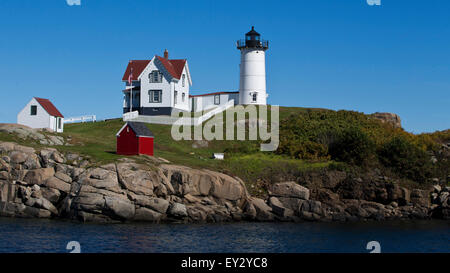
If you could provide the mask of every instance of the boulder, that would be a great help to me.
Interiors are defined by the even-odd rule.
[[[35,154],[29,154],[27,158],[23,164],[23,166],[24,168],[29,170],[38,169],[42,167],[40,163],[40,161],[39,157]]]
[[[13,151],[9,153],[9,156],[12,163],[20,164],[24,162],[25,162],[29,155],[23,152],[17,151]]]
[[[401,194],[398,199],[398,204],[402,206],[407,204],[411,202],[410,195],[410,191],[407,189],[403,187],[400,187]]]
[[[5,171],[10,172],[11,170],[11,166],[9,164],[9,157],[2,157],[0,160],[0,171]]]
[[[51,203],[55,204],[59,199],[61,195],[60,191],[56,189],[51,188],[47,188],[45,187],[41,189],[42,196],[46,199],[50,201]]]
[[[0,171],[0,180],[8,180],[10,179],[10,175],[8,171]]]
[[[62,181],[70,184],[72,182],[72,178],[68,175],[62,172],[59,172],[57,171],[54,176],[59,179],[62,180]]]
[[[119,184],[116,172],[110,171],[100,168],[96,168],[85,172],[80,175],[79,180],[80,184],[87,185],[100,189],[104,189],[118,193],[122,193],[123,192]]]
[[[45,209],[51,212],[52,214],[57,215],[58,215],[58,211],[54,205],[48,200],[44,198],[37,198],[35,201],[34,206]]]
[[[292,210],[295,212],[299,211],[304,200],[296,198],[284,197],[278,197],[276,198],[280,201],[283,206]]]
[[[397,128],[401,128],[401,121],[400,117],[397,114],[393,113],[377,112],[370,115],[372,116],[372,117],[379,120],[384,123],[390,124],[394,127]]]
[[[162,219],[163,215],[163,214],[160,213],[147,208],[141,207],[140,207],[136,209],[135,215],[133,219],[137,221],[155,222],[156,223],[160,221]]]
[[[412,190],[410,199],[413,204],[418,205],[424,207],[428,207],[430,204],[430,199],[427,192],[423,190],[417,189],[413,189],[415,190]]]
[[[0,142],[0,153],[7,153],[14,150],[16,145],[15,143],[7,142]]]
[[[129,190],[139,195],[145,195],[149,196],[153,195],[153,191],[154,187],[152,181],[156,181],[161,179],[156,172],[152,171],[146,171],[142,169],[142,167],[136,164],[128,163],[122,163],[117,165],[117,169],[119,174],[119,180],[124,187]]]
[[[166,200],[161,198],[151,198],[144,196],[136,196],[135,199],[136,204],[140,206],[146,207],[151,209],[160,213],[166,213],[169,206],[169,201]]]
[[[116,198],[115,197],[105,196],[105,202],[106,208],[113,212],[114,214],[120,218],[125,219],[131,219],[134,217],[135,213],[135,206],[131,202]]]
[[[309,200],[305,200],[301,202],[300,212],[301,211],[305,211],[314,213],[318,215],[324,214],[322,212],[322,207],[321,202],[317,201]]]
[[[217,198],[221,199],[225,199],[235,201],[241,199],[243,196],[244,190],[240,183],[230,177],[229,178],[231,179],[225,179],[215,180],[213,183],[213,190],[212,195]]]
[[[42,169],[31,170],[27,172],[23,180],[29,184],[34,184],[43,185],[45,181],[51,177],[53,177],[54,173],[55,173],[53,168],[40,168]]]
[[[259,221],[269,221],[273,220],[273,216],[271,207],[268,206],[262,199],[252,197],[254,198],[250,198],[250,202],[254,207],[256,211],[256,219]]]
[[[103,195],[97,193],[85,192],[80,192],[80,194],[74,198],[71,202],[72,206],[77,210],[83,210],[93,212],[101,212],[105,207],[105,199]]]
[[[184,217],[188,215],[187,212],[186,206],[184,204],[178,203],[173,203],[170,207],[168,211],[168,214],[175,217]]]
[[[54,176],[49,178],[44,182],[44,184],[45,186],[51,188],[59,190],[68,193],[69,191],[70,193],[71,185],[58,178]]]
[[[28,154],[34,154],[36,152],[34,148],[20,145],[15,144],[17,145],[14,146],[14,150],[22,152]]]
[[[283,218],[285,218],[290,217],[294,215],[294,211],[288,208],[285,208],[279,200],[275,197],[270,197],[269,200],[270,207],[272,208],[273,213]]]
[[[37,218],[50,218],[52,214],[52,212],[48,210],[34,207],[25,206],[24,213],[30,217]]]
[[[61,137],[52,135],[48,135],[48,138],[52,146],[53,145],[64,145],[64,139]]]
[[[308,200],[310,194],[309,189],[306,188],[294,182],[281,182],[283,183],[278,183],[274,184],[272,188],[271,193],[272,196],[287,197],[296,198],[306,200]]]
[[[190,219],[192,219],[193,222],[205,222],[207,218],[207,213],[205,212],[209,210],[201,207],[202,205],[197,204],[193,206],[187,206],[187,212]]]

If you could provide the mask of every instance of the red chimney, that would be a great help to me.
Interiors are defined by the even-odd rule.
[[[165,49],[164,54],[164,58],[167,59],[169,58],[169,54],[167,50],[168,49]]]

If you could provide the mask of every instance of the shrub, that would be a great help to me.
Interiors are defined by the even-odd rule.
[[[344,130],[336,136],[336,141],[330,144],[329,151],[332,158],[339,161],[343,161],[351,164],[360,165],[367,163],[369,159],[373,158],[375,151],[375,145],[366,133],[357,127],[351,127]]]
[[[418,182],[424,182],[433,174],[433,166],[430,160],[430,158],[426,151],[413,144],[404,137],[400,136],[394,136],[391,140],[385,143],[378,152],[379,159],[382,164],[393,169],[402,175]]]

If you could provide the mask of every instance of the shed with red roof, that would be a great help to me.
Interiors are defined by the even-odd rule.
[[[55,132],[63,132],[64,117],[58,109],[54,105],[50,100],[42,98],[34,97],[19,113],[17,117],[17,123],[23,125],[33,128],[45,128]]]

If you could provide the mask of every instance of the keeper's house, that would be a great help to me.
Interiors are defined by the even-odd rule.
[[[117,136],[117,154],[124,155],[138,155],[142,154],[152,156],[154,155],[154,136],[145,124],[140,122],[127,122],[119,131],[116,136]]]
[[[53,104],[50,100],[41,98],[34,97],[19,113],[17,117],[17,123],[23,125],[33,128],[46,128],[54,132],[63,133],[63,121],[64,117],[59,111]]]
[[[126,84],[126,89],[122,91],[124,94],[123,113],[134,111],[138,111],[139,115],[145,115],[149,116],[156,115],[171,115],[173,111],[190,111],[189,96],[189,88],[192,84],[187,61],[186,59],[169,59],[168,51],[166,50],[163,57],[155,56],[150,60],[134,60],[130,61],[122,79]]]

